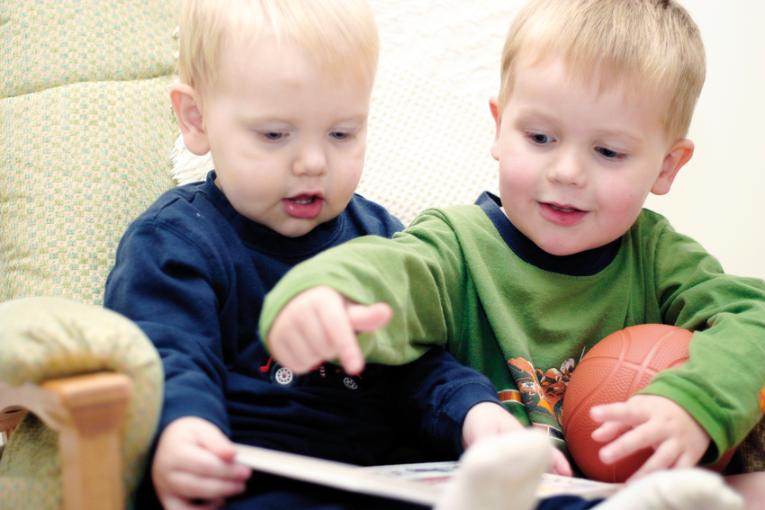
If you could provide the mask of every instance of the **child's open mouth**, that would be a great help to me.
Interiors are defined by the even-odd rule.
[[[282,200],[283,206],[286,214],[292,217],[302,219],[312,219],[318,216],[321,210],[324,201],[322,196],[318,194],[303,194],[290,197]]]
[[[570,226],[579,222],[588,212],[569,205],[546,202],[540,202],[542,216],[547,220],[558,225],[565,226]]]
[[[554,204],[550,204],[551,207],[555,210],[566,213],[575,212],[579,210],[575,208],[567,206],[561,206]]]

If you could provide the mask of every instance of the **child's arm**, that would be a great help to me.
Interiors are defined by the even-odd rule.
[[[169,423],[186,416],[202,417],[226,432],[229,423],[223,392],[223,383],[227,368],[222,353],[233,351],[232,346],[224,344],[218,312],[221,297],[216,294],[216,288],[224,288],[224,279],[232,277],[222,269],[221,255],[199,237],[192,240],[157,221],[138,221],[129,228],[119,245],[115,265],[107,280],[103,305],[133,320],[152,341],[162,359],[164,375],[163,407],[158,430],[162,431]]]
[[[225,498],[244,492],[246,480],[250,477],[250,468],[234,463],[235,447],[214,424],[196,417],[186,417],[174,421],[162,431],[152,466],[152,477],[157,495],[164,508],[170,510],[188,510],[213,509],[223,506]]]
[[[591,411],[591,417],[602,425],[592,433],[593,440],[608,443],[600,449],[600,457],[603,462],[611,464],[641,449],[652,448],[655,453],[631,476],[634,480],[655,471],[670,468],[687,468],[696,465],[705,453],[710,444],[710,437],[696,421],[680,406],[667,398],[651,395],[635,395],[625,402],[596,406]]]
[[[765,383],[765,284],[762,280],[726,274],[716,259],[710,255],[695,241],[674,231],[664,219],[656,222],[655,231],[641,247],[643,260],[654,260],[644,285],[657,297],[660,315],[652,321],[675,325],[694,332],[687,362],[658,373],[640,393],[667,397],[676,403],[699,424],[710,438],[712,443],[703,460],[713,461],[740,442],[763,416],[757,396]]]
[[[375,332],[360,337],[362,351],[367,361],[389,364],[403,364],[418,358],[431,346],[443,346],[461,332],[465,299],[473,290],[470,286],[462,250],[454,232],[436,213],[419,217],[420,221],[392,239],[369,236],[353,240],[319,254],[291,269],[266,296],[260,316],[261,336],[277,359],[291,355],[277,344],[282,342],[295,350],[291,359],[303,370],[310,369],[309,362],[322,360],[329,354],[339,355],[338,346],[348,347],[354,329]],[[326,294],[314,294],[310,300],[301,294],[317,287],[331,287],[351,302],[364,305],[386,302],[393,312],[391,321],[383,328],[384,321],[373,319],[371,327],[363,323],[369,318],[362,307],[341,306],[337,297],[326,303],[321,300]],[[288,306],[291,320],[297,320],[303,331],[283,320],[283,315]],[[357,311],[362,315],[358,325],[349,325],[349,314]],[[373,306],[368,310],[374,316],[381,312],[382,307]],[[302,361],[298,351],[314,352]],[[361,365],[343,367],[354,373]],[[310,339],[320,329],[321,340]]]

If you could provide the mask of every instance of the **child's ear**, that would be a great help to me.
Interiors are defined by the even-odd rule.
[[[499,159],[499,153],[498,142],[500,133],[501,117],[496,97],[491,97],[489,100],[489,107],[493,118],[495,122],[495,137],[494,142],[491,147],[490,152],[493,158],[498,161]]]
[[[668,193],[676,176],[681,168],[691,159],[694,151],[694,145],[692,141],[688,139],[681,139],[674,143],[662,161],[662,167],[660,173],[651,190],[652,194],[661,195]]]
[[[189,151],[197,155],[203,155],[210,151],[209,144],[205,128],[197,94],[191,86],[181,83],[172,84],[170,95],[172,104],[185,144]]]

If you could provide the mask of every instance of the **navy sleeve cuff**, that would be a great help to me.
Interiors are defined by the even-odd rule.
[[[455,383],[449,391],[445,393],[442,404],[435,414],[431,427],[430,434],[441,443],[437,449],[441,451],[455,457],[460,455],[464,450],[462,442],[464,420],[470,409],[481,402],[491,402],[501,405],[494,388],[488,381],[474,381]]]

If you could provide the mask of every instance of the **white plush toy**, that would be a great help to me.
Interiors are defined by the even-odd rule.
[[[435,510],[534,510],[536,503],[535,493],[543,472],[547,469],[552,458],[552,446],[546,437],[533,429],[489,438],[474,444],[462,457],[460,467],[446,489]],[[721,476],[710,471],[696,468],[656,472],[627,486],[592,509],[595,510],[744,510],[743,499],[725,484]]]

